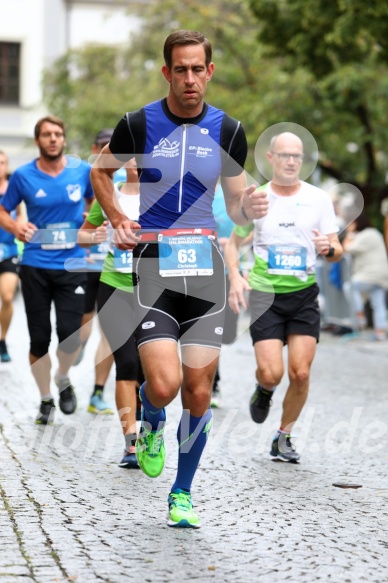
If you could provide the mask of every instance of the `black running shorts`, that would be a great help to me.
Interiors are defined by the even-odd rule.
[[[133,273],[136,321],[140,323],[136,333],[138,346],[152,341],[166,339],[179,341],[182,346],[193,345],[221,348],[226,300],[225,287],[224,262],[217,242],[212,240],[213,275],[204,275],[169,277],[159,276],[158,244],[154,243],[139,244],[134,250],[134,273]]]
[[[80,346],[80,329],[84,307],[86,280],[86,274],[59,270],[33,267],[26,265],[21,265],[20,270],[21,286],[26,312],[31,344],[31,354],[40,357],[47,353],[51,338],[51,307],[53,303],[55,307],[56,327],[59,343],[59,347],[63,352],[71,354]]]
[[[131,381],[140,379],[141,367],[135,340],[135,319],[133,303],[133,294],[115,288],[101,281],[98,292],[98,316],[101,327],[108,341],[114,357],[116,368],[116,381]]]
[[[97,271],[89,271],[86,273],[87,279],[85,298],[84,313],[86,314],[94,312],[96,308],[97,298],[99,287],[101,272]]]
[[[13,273],[17,274],[18,273],[18,269],[19,257],[15,256],[4,260],[0,262],[0,275],[4,273]]]
[[[249,297],[250,317],[251,315],[250,331],[253,344],[261,340],[276,339],[282,340],[285,345],[289,334],[313,336],[319,342],[320,320],[320,313],[318,301],[319,289],[317,283],[309,287],[295,292],[274,294],[252,290]]]

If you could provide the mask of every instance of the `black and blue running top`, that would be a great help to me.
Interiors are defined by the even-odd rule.
[[[147,105],[139,110],[127,113],[118,124],[114,131],[110,144],[110,150],[122,164],[135,155],[140,172],[140,215],[138,221],[143,229],[195,228],[216,228],[212,210],[212,203],[217,182],[220,176],[238,176],[243,170],[247,154],[247,143],[245,133],[241,123],[220,110],[205,103],[201,113],[193,118],[181,118],[174,115],[168,109],[167,100],[163,99]]]

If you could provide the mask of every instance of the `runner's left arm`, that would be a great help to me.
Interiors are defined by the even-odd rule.
[[[343,247],[339,241],[337,233],[333,233],[325,235],[320,233],[317,229],[313,229],[313,233],[314,235],[313,239],[316,249],[318,255],[320,255],[328,261],[328,262],[333,263],[338,262],[342,258],[343,252]],[[327,256],[330,250],[330,247],[332,247],[334,251],[333,255]]]
[[[243,226],[247,225],[254,219],[259,219],[263,217],[267,214],[269,204],[267,194],[264,190],[257,190],[255,185],[247,186],[246,181],[246,175],[244,171],[240,175],[236,176],[221,177],[221,183],[225,198],[225,202],[228,214],[231,219],[235,224]]]
[[[246,174],[244,170],[248,149],[245,131],[241,123],[227,115],[224,116],[223,129],[221,137],[221,184],[224,194],[226,207],[228,215],[235,224],[243,226],[247,225],[252,220],[256,218],[261,218],[267,214],[268,208],[268,203],[265,191],[257,191],[255,185],[247,185]]]

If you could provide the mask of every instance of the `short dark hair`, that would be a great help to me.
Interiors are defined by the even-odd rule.
[[[170,34],[165,41],[164,45],[163,54],[165,63],[168,68],[171,68],[172,62],[172,51],[175,46],[180,46],[200,44],[204,47],[206,63],[208,67],[212,60],[212,47],[210,41],[200,32],[189,30],[179,30]]]
[[[104,128],[97,134],[94,143],[96,145],[105,145],[109,143],[113,134],[114,130],[113,128]]]
[[[46,122],[54,124],[60,126],[63,131],[64,136],[66,136],[65,124],[61,118],[52,115],[48,115],[38,120],[36,124],[34,130],[34,135],[36,140],[39,137],[42,125]]]

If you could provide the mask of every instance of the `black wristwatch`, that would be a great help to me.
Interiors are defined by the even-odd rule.
[[[330,246],[329,249],[328,253],[325,256],[325,257],[330,258],[334,256],[335,252],[335,250],[333,246]]]

